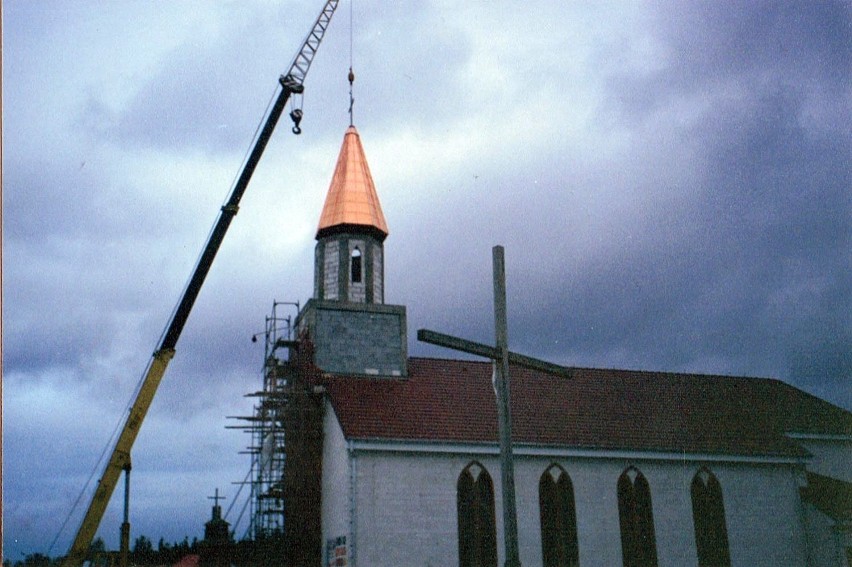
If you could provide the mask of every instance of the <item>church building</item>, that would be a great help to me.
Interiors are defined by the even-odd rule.
[[[523,566],[631,566],[850,567],[852,563],[852,413],[775,379],[570,367],[568,376],[511,365],[509,371],[519,555]],[[501,566],[505,564],[498,420],[490,361],[409,357],[406,307],[384,304],[385,245],[388,229],[357,129],[348,127],[315,235],[314,295],[299,313],[289,361],[282,363],[292,392],[287,410],[284,484],[288,548],[293,564],[317,566]]]

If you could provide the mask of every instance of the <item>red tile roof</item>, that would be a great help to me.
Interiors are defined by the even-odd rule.
[[[571,380],[512,366],[510,381],[514,443],[553,447],[795,457],[807,455],[797,444],[784,436],[784,432],[852,435],[852,414],[778,380],[602,369],[574,369]],[[429,442],[497,443],[497,417],[490,363],[458,360],[414,358],[409,360],[409,376],[403,379],[373,378],[326,375],[323,380],[336,415],[347,439]]]
[[[173,567],[197,567],[200,563],[200,555],[191,554],[185,556],[177,563],[175,563]]]

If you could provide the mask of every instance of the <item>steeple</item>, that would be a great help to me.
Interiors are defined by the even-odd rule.
[[[360,139],[358,132],[354,126],[349,126],[346,132],[320,219],[316,239],[332,234],[342,232],[363,232],[372,234],[382,242],[388,234],[387,226]]]
[[[351,124],[346,131],[320,219],[316,237],[314,272],[314,296],[300,312],[296,325],[300,337],[309,336],[313,346],[314,363],[325,372],[376,377],[403,377],[407,375],[407,331],[405,306],[384,304],[384,243],[388,230],[357,130]]]
[[[389,233],[357,129],[350,125],[346,131],[320,219],[316,237],[314,298],[323,300],[353,303],[382,304],[384,300],[383,287],[383,242]]]

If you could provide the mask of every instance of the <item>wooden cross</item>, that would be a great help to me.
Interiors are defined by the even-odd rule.
[[[491,346],[423,329],[417,331],[417,337],[420,341],[492,359],[495,368],[501,462],[501,469],[506,567],[521,567],[518,549],[517,520],[511,435],[511,418],[509,388],[509,363],[515,364],[520,366],[563,376],[570,377],[570,370],[564,367],[508,351],[504,250],[502,246],[496,246],[492,248],[493,266],[495,328],[496,346]]]

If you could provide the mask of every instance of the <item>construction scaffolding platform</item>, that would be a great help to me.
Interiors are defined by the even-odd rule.
[[[280,302],[274,301],[271,314],[265,318],[265,330],[251,337],[256,342],[262,335],[265,345],[262,372],[262,389],[245,395],[255,399],[252,416],[238,416],[234,418],[245,423],[229,428],[246,430],[250,435],[250,443],[242,453],[251,455],[251,468],[248,478],[250,489],[249,512],[250,522],[245,534],[247,538],[257,541],[283,536],[287,513],[284,494],[284,473],[286,465],[285,413],[291,393],[292,379],[296,371],[291,360],[297,345],[294,339],[294,317],[290,315],[283,316],[280,311],[295,309],[298,315],[299,307],[298,302]]]

